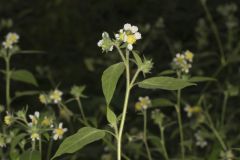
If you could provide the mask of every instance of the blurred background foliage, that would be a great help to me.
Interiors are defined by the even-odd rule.
[[[213,76],[221,65],[221,61],[219,58],[219,47],[203,7],[199,0],[118,0],[50,0],[46,1],[40,0],[29,1],[9,0],[0,0],[0,39],[3,40],[5,35],[10,31],[17,32],[20,36],[20,45],[22,50],[33,50],[42,52],[39,54],[33,54],[20,56],[16,56],[12,61],[13,68],[26,68],[32,71],[36,76],[40,85],[39,90],[49,90],[57,87],[64,91],[69,91],[70,87],[74,84],[87,86],[85,93],[89,98],[83,101],[87,115],[102,119],[104,115],[100,115],[96,112],[105,112],[103,95],[101,89],[101,76],[104,69],[111,64],[117,61],[118,55],[114,53],[105,54],[97,47],[97,43],[103,31],[111,33],[117,32],[125,23],[129,23],[139,26],[143,36],[143,40],[137,44],[138,49],[147,57],[152,58],[154,63],[155,68],[152,72],[156,74],[162,71],[170,68],[170,63],[175,54],[188,49],[195,53],[192,75],[196,75]],[[218,76],[219,82],[211,86],[211,92],[207,95],[212,99],[208,102],[213,104],[213,106],[220,106],[224,91],[230,91],[234,95],[238,94],[240,74],[239,62],[240,58],[239,26],[238,22],[240,14],[236,7],[240,5],[240,1],[220,0],[207,0],[207,6],[218,29],[224,52],[226,59],[232,63],[220,70]],[[202,91],[204,85],[200,85],[192,89],[189,89],[185,94],[188,96],[190,103],[196,103],[197,98]],[[139,95],[149,95],[153,97],[167,97],[172,95],[162,92],[149,92],[136,90],[134,92],[132,100],[136,100]],[[38,105],[37,97],[34,97],[29,103],[29,98],[17,100],[14,105],[22,107],[21,104]],[[13,90],[36,90],[36,88],[29,88],[29,86],[13,82]],[[118,106],[120,112],[121,106],[118,105],[122,101],[121,87],[119,87],[117,95],[113,102],[113,106]],[[239,105],[239,98],[235,97],[229,101],[229,105],[233,107]],[[4,94],[4,80],[1,79],[0,87],[1,91],[0,95]],[[135,119],[136,115],[131,118],[134,125],[138,125],[142,122]],[[0,62],[0,68],[4,67],[3,61]],[[4,96],[1,96],[1,101],[4,102]],[[217,107],[213,110],[218,111],[220,107]],[[92,112],[96,107],[98,111]],[[135,114],[132,106],[132,113]],[[133,106],[133,102],[129,105]],[[102,106],[102,110],[98,109]],[[120,83],[119,86],[124,85]],[[174,141],[168,143],[174,143]]]

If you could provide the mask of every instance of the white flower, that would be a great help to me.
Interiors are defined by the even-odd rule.
[[[192,117],[193,111],[192,107],[188,105],[184,108],[184,112],[185,110],[187,112],[187,116],[190,117]]]
[[[53,138],[54,140],[61,139],[62,139],[63,135],[67,130],[67,128],[62,128],[63,124],[64,123],[59,123],[59,124],[58,128],[57,128],[53,130],[53,135],[54,133]]]
[[[111,39],[109,38],[109,34],[107,32],[103,32],[102,35],[102,39],[98,41],[97,45],[99,46],[97,47],[101,47],[104,52],[108,52],[113,50],[113,43]],[[119,39],[117,37],[120,35],[115,35],[116,39]]]
[[[208,144],[206,140],[202,137],[201,132],[202,131],[197,131],[199,132],[195,133],[195,135],[194,135],[197,141],[196,142],[196,146],[198,146],[202,148],[206,147]]]
[[[31,136],[32,141],[39,140],[40,140],[40,135],[37,133],[32,133]]]
[[[19,39],[19,35],[15,33],[9,32],[11,33],[8,33],[5,40],[2,44],[3,44],[4,48],[9,49],[11,49],[13,46],[13,44],[17,43]]]
[[[99,48],[100,47],[101,47],[103,43],[103,40],[99,40],[97,44]]]
[[[54,91],[50,93],[50,99],[54,102],[52,103],[58,104],[60,101],[61,103],[63,92],[59,91],[61,90],[55,89]]]
[[[32,126],[37,124],[38,122],[38,121],[40,114],[37,110],[34,114],[35,115],[29,115],[29,119],[30,118],[32,122],[28,124],[30,125],[28,126]]]
[[[139,101],[135,104],[135,110],[137,111],[141,110],[145,110],[149,107],[151,106],[151,101],[149,97],[147,96],[145,97],[139,97]]]

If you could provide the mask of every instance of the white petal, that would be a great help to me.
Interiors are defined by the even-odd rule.
[[[38,119],[40,115],[40,114],[37,110],[35,113],[35,115]]]
[[[58,139],[58,135],[56,133],[53,137],[54,140],[57,140]]]
[[[115,38],[119,39],[119,34],[115,34]]]
[[[133,49],[133,46],[130,44],[128,44],[127,47],[130,51],[131,50]]]
[[[131,30],[131,24],[128,23],[124,25],[124,30]]]
[[[64,123],[59,123],[59,128],[62,128],[63,124]]]
[[[69,130],[66,128],[64,128],[63,131],[66,132]]]
[[[138,27],[136,26],[132,26],[131,28],[131,32],[134,33],[136,33],[138,31]]]
[[[109,51],[112,51],[113,50],[113,46],[112,45],[109,49]]]
[[[99,40],[97,44],[98,47],[101,47],[103,42],[103,40]]]
[[[135,35],[135,37],[137,40],[142,38],[140,33],[138,32],[137,32],[133,35]]]

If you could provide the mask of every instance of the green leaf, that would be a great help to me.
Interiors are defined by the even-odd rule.
[[[200,82],[211,81],[216,81],[216,79],[209,77],[205,77],[198,76],[194,77],[191,77],[188,81],[192,83]]]
[[[35,86],[38,86],[37,82],[35,78],[32,73],[26,70],[15,70],[17,71],[12,71],[11,75],[11,79],[18,81],[19,81],[31,84]]]
[[[152,106],[155,107],[165,107],[174,106],[175,104],[169,100],[164,98],[156,98],[158,99],[153,99],[152,102]]]
[[[73,135],[66,138],[59,147],[57,151],[51,160],[52,160],[57,157],[63,154],[69,153],[73,153],[79,150],[88,144],[101,139],[105,136],[105,131],[89,127],[85,127],[81,129],[78,132]]]
[[[11,142],[11,150],[12,152],[15,148],[16,150],[16,147],[22,139],[25,139],[23,138],[27,135],[25,133],[21,133],[23,134],[20,134],[14,137],[12,141]]]
[[[157,75],[162,76],[169,75],[176,74],[176,71],[170,70],[165,70],[161,72]]]
[[[29,150],[25,152],[21,155],[20,160],[41,160],[41,155],[39,151],[34,151],[36,150],[31,151],[33,150]]]
[[[113,96],[114,92],[116,88],[117,83],[124,70],[124,64],[125,63],[122,62],[112,65],[106,69],[103,73],[102,78],[102,87],[103,91],[107,104],[108,105],[109,105]]]
[[[178,79],[170,77],[154,77],[143,80],[143,81],[138,83],[139,87],[147,89],[156,89],[171,90],[175,90],[182,89],[189,86],[196,85],[193,83],[191,83],[181,79]]]
[[[137,66],[139,66],[139,68],[142,64],[143,63],[141,58],[137,52],[133,51],[133,55],[135,59]]]
[[[33,90],[34,91],[16,91],[15,93],[15,97],[13,97],[14,99],[19,97],[26,96],[30,96],[37,95],[41,92],[37,91]]]
[[[116,127],[117,123],[116,125],[117,119],[117,118],[115,114],[109,107],[108,105],[107,110],[107,119],[108,121],[111,125]]]

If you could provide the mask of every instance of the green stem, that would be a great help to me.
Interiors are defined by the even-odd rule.
[[[51,152],[52,151],[53,139],[51,139],[49,145],[48,145],[47,158],[46,160],[50,160]]]
[[[125,122],[127,110],[128,102],[131,89],[130,82],[130,77],[129,60],[129,54],[127,51],[126,56],[126,61],[123,63],[125,63],[126,71],[126,90],[124,104],[122,113],[122,117],[120,125],[119,132],[117,140],[117,159],[120,160],[121,160],[121,156],[122,148],[121,144],[122,140],[122,136]],[[120,54],[121,56],[121,52],[119,52]],[[123,59],[124,61],[124,58]]]
[[[34,141],[32,141],[32,150],[34,151],[36,148],[36,142]]]
[[[152,160],[152,158],[151,154],[147,140],[147,112],[145,108],[143,112],[144,122],[144,124],[143,133],[144,131],[143,136],[143,142],[144,142],[148,157],[149,160]]]
[[[214,124],[209,114],[208,113],[207,111],[205,114],[205,115],[208,121],[209,122],[205,124],[213,131],[213,132],[220,144],[225,151],[227,150],[227,147],[222,138],[214,126]]]
[[[206,14],[208,20],[210,24],[210,26],[216,39],[218,47],[220,52],[221,60],[221,64],[224,65],[226,64],[225,54],[224,51],[223,46],[221,41],[219,32],[217,27],[208,8],[206,4],[207,3],[202,0],[200,0],[201,3]]]
[[[223,106],[222,107],[221,121],[221,126],[223,126],[225,121],[225,117],[227,104],[228,98],[228,94],[226,91],[224,94]]]
[[[41,157],[42,155],[42,141],[40,136],[39,143],[39,150]]]
[[[165,142],[164,129],[165,128],[161,125],[159,125],[161,137],[161,142],[163,150],[163,153],[166,160],[169,160],[169,158],[166,147]]]
[[[88,121],[87,120],[83,109],[82,104],[80,100],[80,98],[76,98],[77,104],[78,102],[79,109],[81,113],[82,118],[86,126],[87,124],[88,126]]]
[[[179,128],[180,136],[181,153],[181,159],[184,160],[185,160],[185,155],[184,142],[184,138],[183,131],[182,122],[181,107],[180,103],[181,101],[181,90],[178,90],[177,93],[177,105],[175,107],[177,114]]]
[[[6,106],[8,111],[10,112],[10,105],[11,101],[10,94],[10,78],[11,74],[10,67],[10,59],[11,59],[10,55],[7,55],[5,59],[6,67]]]

